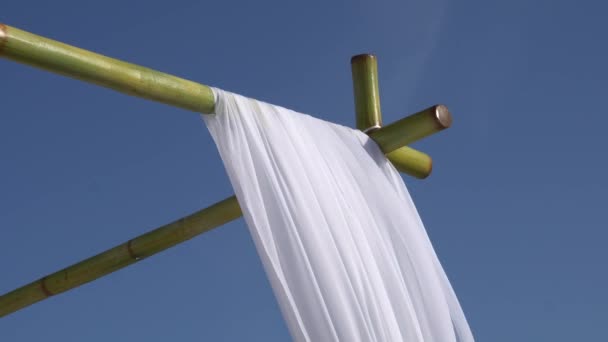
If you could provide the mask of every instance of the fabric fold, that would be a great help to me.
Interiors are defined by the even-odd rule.
[[[248,227],[292,337],[297,341],[473,341],[473,337],[457,299],[436,255],[412,200],[401,177],[372,140],[360,131],[323,121],[316,118],[218,89],[214,89],[216,113],[203,118],[216,144],[241,207]]]

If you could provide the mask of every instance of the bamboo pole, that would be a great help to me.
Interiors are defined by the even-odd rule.
[[[214,108],[214,97],[211,89],[207,86],[154,70],[108,57],[43,37],[9,26],[0,24],[0,56],[25,64],[73,78],[92,83],[130,95],[144,98],[200,113],[212,113]]]
[[[378,130],[370,132],[370,137],[376,141],[384,153],[386,154],[401,148],[403,146],[450,127],[452,123],[452,117],[448,109],[445,105],[435,105],[426,109],[383,127]]]
[[[37,302],[87,283],[132,264],[143,259],[238,218],[242,215],[236,196],[232,196],[195,213],[130,240],[101,253],[44,277],[36,281],[0,296],[0,317],[7,315]]]
[[[154,70],[108,57],[27,32],[14,27],[0,24],[0,56],[21,63],[112,89],[130,95],[144,98],[200,113],[212,113],[214,108],[214,95],[208,86]],[[373,76],[369,81],[355,84],[369,84],[360,89],[355,86],[356,97],[362,100],[363,106],[357,106],[358,118],[363,120],[367,117],[371,118],[371,126],[367,126],[364,131],[381,125],[379,99],[373,95],[378,93],[375,58],[371,60],[364,56],[361,69],[353,63],[353,76],[356,72],[363,77]],[[431,170],[431,160],[428,155],[405,146],[404,151],[388,154],[389,158],[400,171],[418,178],[427,177]],[[375,131],[374,140],[383,140],[383,130]],[[418,126],[407,127],[411,131],[418,131]],[[372,97],[373,101],[364,100]],[[378,108],[372,107],[377,103]]]
[[[353,82],[353,90],[355,103],[356,121],[356,128],[366,133],[368,133],[381,127],[382,123],[382,118],[379,94],[377,60],[375,56],[371,54],[362,54],[351,57],[351,70]]]
[[[405,146],[387,154],[386,155],[387,158],[399,172],[405,173],[419,179],[426,179],[432,172],[433,162],[431,157],[427,154],[407,146]]]

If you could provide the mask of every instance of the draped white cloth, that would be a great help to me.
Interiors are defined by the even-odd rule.
[[[279,107],[214,88],[216,99],[216,114],[203,117],[216,143],[241,206],[244,216],[290,332],[296,341],[474,341],[458,301],[433,249],[416,209],[400,176],[373,141],[361,132]]]

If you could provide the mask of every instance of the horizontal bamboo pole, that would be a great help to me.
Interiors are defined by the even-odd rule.
[[[142,235],[94,256],[0,296],[0,317],[4,316],[54,295],[67,291],[125,267],[136,262],[238,218],[242,215],[237,199],[233,196],[195,213]]]
[[[447,107],[443,105],[435,105],[431,107],[402,119],[369,133],[370,137],[378,143],[384,153],[387,154],[404,146],[427,136],[433,134],[450,127],[452,123],[452,117]]]

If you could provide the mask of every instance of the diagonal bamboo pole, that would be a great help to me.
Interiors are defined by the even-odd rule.
[[[214,99],[212,91],[208,86],[144,67],[115,59],[37,35],[9,26],[0,23],[0,56],[18,62],[70,77],[102,86],[130,95],[144,98],[200,113],[212,113],[214,108]],[[408,147],[402,151],[388,154],[388,159],[392,161],[399,170],[418,178],[424,178],[431,173],[431,158],[424,153]],[[376,132],[377,136],[382,136],[382,132]],[[374,87],[377,93],[377,79]],[[412,131],[418,127],[410,127]]]
[[[212,91],[208,86],[137,65],[125,62],[30,33],[11,26],[0,24],[0,56],[21,63],[112,89],[130,95],[144,98],[200,113],[212,113],[214,108],[214,99]]]
[[[0,317],[4,316],[52,296],[74,288],[116,271],[149,256],[157,253],[238,218],[242,215],[236,196],[232,196],[195,213],[130,240],[101,253],[82,261],[0,296]]]

